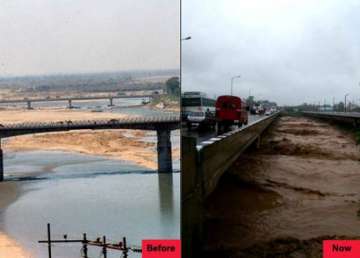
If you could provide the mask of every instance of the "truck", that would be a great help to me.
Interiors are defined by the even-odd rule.
[[[248,125],[248,113],[247,109],[246,102],[241,99],[240,97],[227,95],[223,95],[218,97],[215,104],[216,112],[217,132],[223,132],[229,130],[230,126],[235,125],[239,127],[243,125]]]

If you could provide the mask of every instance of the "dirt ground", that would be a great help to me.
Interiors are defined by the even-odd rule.
[[[0,233],[0,257],[3,258],[31,258],[30,254],[26,253],[21,246],[20,246],[12,239],[8,236],[2,233]]]
[[[300,258],[304,257],[317,258],[321,257],[322,240],[338,238],[347,239],[360,239],[360,194],[359,190],[360,180],[360,149],[351,133],[325,123],[305,118],[293,117],[281,117],[264,138],[261,148],[243,155],[230,170],[228,174],[221,181],[218,188],[207,201],[206,246],[206,257],[284,257]]]

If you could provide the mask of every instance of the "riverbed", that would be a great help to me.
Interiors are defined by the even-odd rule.
[[[25,249],[32,257],[41,258],[47,258],[47,246],[36,242],[46,238],[46,223],[51,223],[53,238],[62,238],[65,233],[69,239],[79,239],[83,233],[87,233],[90,240],[106,235],[108,242],[120,242],[124,236],[130,245],[141,246],[141,240],[148,238],[180,238],[180,163],[178,158],[173,161],[174,173],[168,174],[157,174],[156,170],[150,169],[125,160],[117,160],[94,155],[87,155],[74,152],[69,152],[38,150],[27,151],[5,152],[4,165],[6,181],[2,186],[10,189],[6,192],[8,202],[3,204],[0,214],[0,230],[6,233]],[[53,248],[53,257],[60,258],[80,257],[81,244],[55,244]],[[115,112],[138,115],[159,115],[160,112],[138,107],[130,108],[113,107],[110,112]],[[173,147],[179,147],[180,141],[179,132],[172,134]],[[154,143],[156,139],[155,135],[148,135],[137,140]],[[89,257],[99,257],[100,248],[90,248]],[[119,252],[110,252],[108,257],[120,257]],[[128,257],[141,257],[141,255],[131,252]],[[104,102],[102,112],[108,108]]]

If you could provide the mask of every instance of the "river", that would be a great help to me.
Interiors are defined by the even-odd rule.
[[[68,239],[79,239],[83,233],[87,233],[89,240],[106,235],[108,241],[118,242],[125,236],[130,245],[141,246],[141,239],[167,238],[180,239],[180,165],[179,160],[174,160],[174,174],[158,174],[154,171],[133,164],[125,161],[108,159],[97,156],[55,151],[27,151],[21,152],[4,153],[5,175],[8,181],[15,181],[17,185],[18,198],[0,212],[0,229],[12,237],[36,258],[47,258],[47,245],[37,243],[37,241],[46,238],[46,223],[51,223],[53,238],[62,238],[63,234],[67,234]],[[55,244],[53,248],[53,257],[58,258],[80,257],[80,244]],[[148,115],[156,111],[142,108],[135,108],[130,111],[138,115]],[[179,132],[172,133],[172,142],[174,147],[180,144]],[[100,248],[90,247],[89,257],[99,257]],[[156,134],[142,139],[146,141],[156,141]],[[120,257],[120,252],[110,252],[108,257]],[[131,252],[128,257],[140,257],[141,255]],[[121,112],[115,107],[113,112]]]
[[[353,133],[325,122],[299,117],[290,117],[282,116],[264,137],[260,148],[250,150],[238,159],[220,181],[218,187],[206,202],[206,212],[207,218],[206,229],[207,235],[205,248],[208,252],[204,257],[220,257],[218,256],[255,258],[262,257],[322,257],[322,239],[360,239],[359,185],[360,181],[360,146],[356,145]]]

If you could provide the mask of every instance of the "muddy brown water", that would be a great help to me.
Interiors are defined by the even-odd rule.
[[[354,137],[350,133],[325,123],[305,118],[281,117],[269,131],[259,150],[252,150],[241,157],[221,180],[217,189],[208,199],[206,205],[206,240],[205,251],[207,257],[321,257],[321,244],[323,239],[342,238],[360,238],[360,148],[356,145]]]

